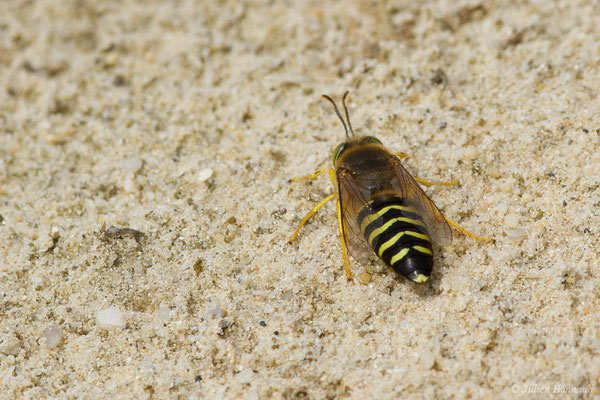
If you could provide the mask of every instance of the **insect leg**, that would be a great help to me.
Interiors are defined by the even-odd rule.
[[[344,237],[342,217],[340,201],[337,201],[337,209],[338,225],[340,234],[340,238],[345,269],[347,280],[351,279],[352,275],[350,269],[349,263],[346,246]]]
[[[446,182],[446,181],[433,182],[427,181],[417,178],[415,178],[416,181],[422,185],[429,187],[435,185],[442,185],[447,186],[456,185],[460,184],[458,180],[450,181]]]
[[[325,168],[320,170],[319,170],[312,174],[306,176],[290,179],[289,182],[295,182],[305,180],[311,180],[328,171],[331,177],[334,172],[332,168]]]
[[[335,193],[332,193],[320,202],[304,217],[299,226],[288,242],[291,243],[295,240],[299,233],[303,225],[307,222],[309,218],[313,215],[326,203],[330,200],[339,196]]]
[[[495,239],[491,238],[480,237],[471,233],[468,231],[462,228],[455,222],[448,218],[448,217],[444,216],[445,220],[453,227],[465,235],[475,239],[478,240],[493,242],[495,243]]]
[[[445,181],[435,182],[426,181],[418,178],[415,178],[416,181],[421,184],[427,187],[429,187],[435,185],[442,185],[446,186],[455,185],[459,184],[459,181],[457,180],[446,182]],[[394,155],[400,159],[408,158],[409,157],[407,153],[401,152],[396,152]]]

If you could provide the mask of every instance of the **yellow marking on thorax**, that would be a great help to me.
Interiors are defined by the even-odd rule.
[[[394,205],[392,205],[383,208],[375,213],[369,215],[364,218],[361,224],[361,232],[364,234],[366,227],[372,222],[383,216],[387,211],[391,209],[395,209],[406,212],[415,213],[414,207]],[[371,201],[369,204],[373,203]]]
[[[382,255],[387,249],[395,244],[403,235],[407,235],[422,239],[427,241],[431,241],[429,237],[425,234],[415,232],[411,231],[404,231],[398,233],[392,238],[387,241],[381,245],[378,251],[379,258],[383,256]]]
[[[401,217],[397,217],[392,219],[380,227],[374,230],[370,234],[368,242],[372,247],[373,240],[378,236],[384,232],[396,221],[405,222],[412,224],[421,226],[425,226],[422,221],[408,218]]]

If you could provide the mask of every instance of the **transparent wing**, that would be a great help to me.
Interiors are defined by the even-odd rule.
[[[393,193],[402,199],[403,205],[412,207],[422,220],[425,225],[426,233],[437,243],[441,245],[447,245],[451,243],[452,237],[452,232],[442,213],[396,157],[393,156],[393,174],[386,179],[391,179],[390,185],[393,189]],[[366,207],[372,210],[371,203],[371,191],[359,188],[350,173],[340,169],[337,174],[340,206],[342,217],[344,239],[349,253],[359,262],[364,263],[375,253],[365,240],[357,221],[359,213]],[[374,228],[378,228],[383,221],[376,220],[371,223],[375,224]]]
[[[399,159],[394,156],[394,176],[391,183],[394,189],[403,200],[404,203],[413,207],[422,219],[426,227],[428,235],[436,242],[441,245],[447,245],[451,243],[452,237],[451,229],[443,215],[437,207],[415,180],[412,176],[402,165]]]
[[[370,198],[370,193],[359,188],[349,172],[342,170],[338,170],[337,176],[340,206],[343,228],[344,239],[346,244],[347,249],[350,255],[362,264],[366,263],[374,253],[362,234],[357,222],[358,214],[364,207],[370,207],[367,198]]]

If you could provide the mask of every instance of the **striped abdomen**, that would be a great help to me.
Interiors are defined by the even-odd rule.
[[[433,255],[431,239],[426,233],[426,228],[421,218],[417,215],[412,207],[403,205],[403,199],[397,196],[381,195],[370,202],[369,207],[365,207],[359,212],[357,221],[366,240],[373,250],[387,264],[400,274],[416,282],[425,282],[432,271]]]

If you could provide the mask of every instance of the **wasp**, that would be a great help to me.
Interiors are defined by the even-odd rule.
[[[345,92],[342,101],[346,121],[342,116],[335,102],[327,95],[321,96],[331,103],[344,128],[346,140],[338,145],[333,152],[333,168],[324,168],[310,175],[290,180],[295,181],[313,179],[324,173],[328,173],[333,184],[338,190],[322,200],[306,215],[289,241],[293,243],[305,222],[331,199],[337,199],[337,215],[342,251],[347,279],[351,278],[348,253],[360,262],[364,262],[374,253],[398,273],[416,283],[423,283],[427,281],[433,269],[433,242],[443,246],[451,243],[452,235],[450,225],[462,233],[478,240],[493,241],[493,239],[480,237],[465,230],[448,218],[444,216],[419,185],[430,186],[438,184],[451,185],[459,182],[430,182],[414,178],[403,166],[397,154],[390,152],[375,136],[356,136],[352,128],[345,100],[350,92]]]

